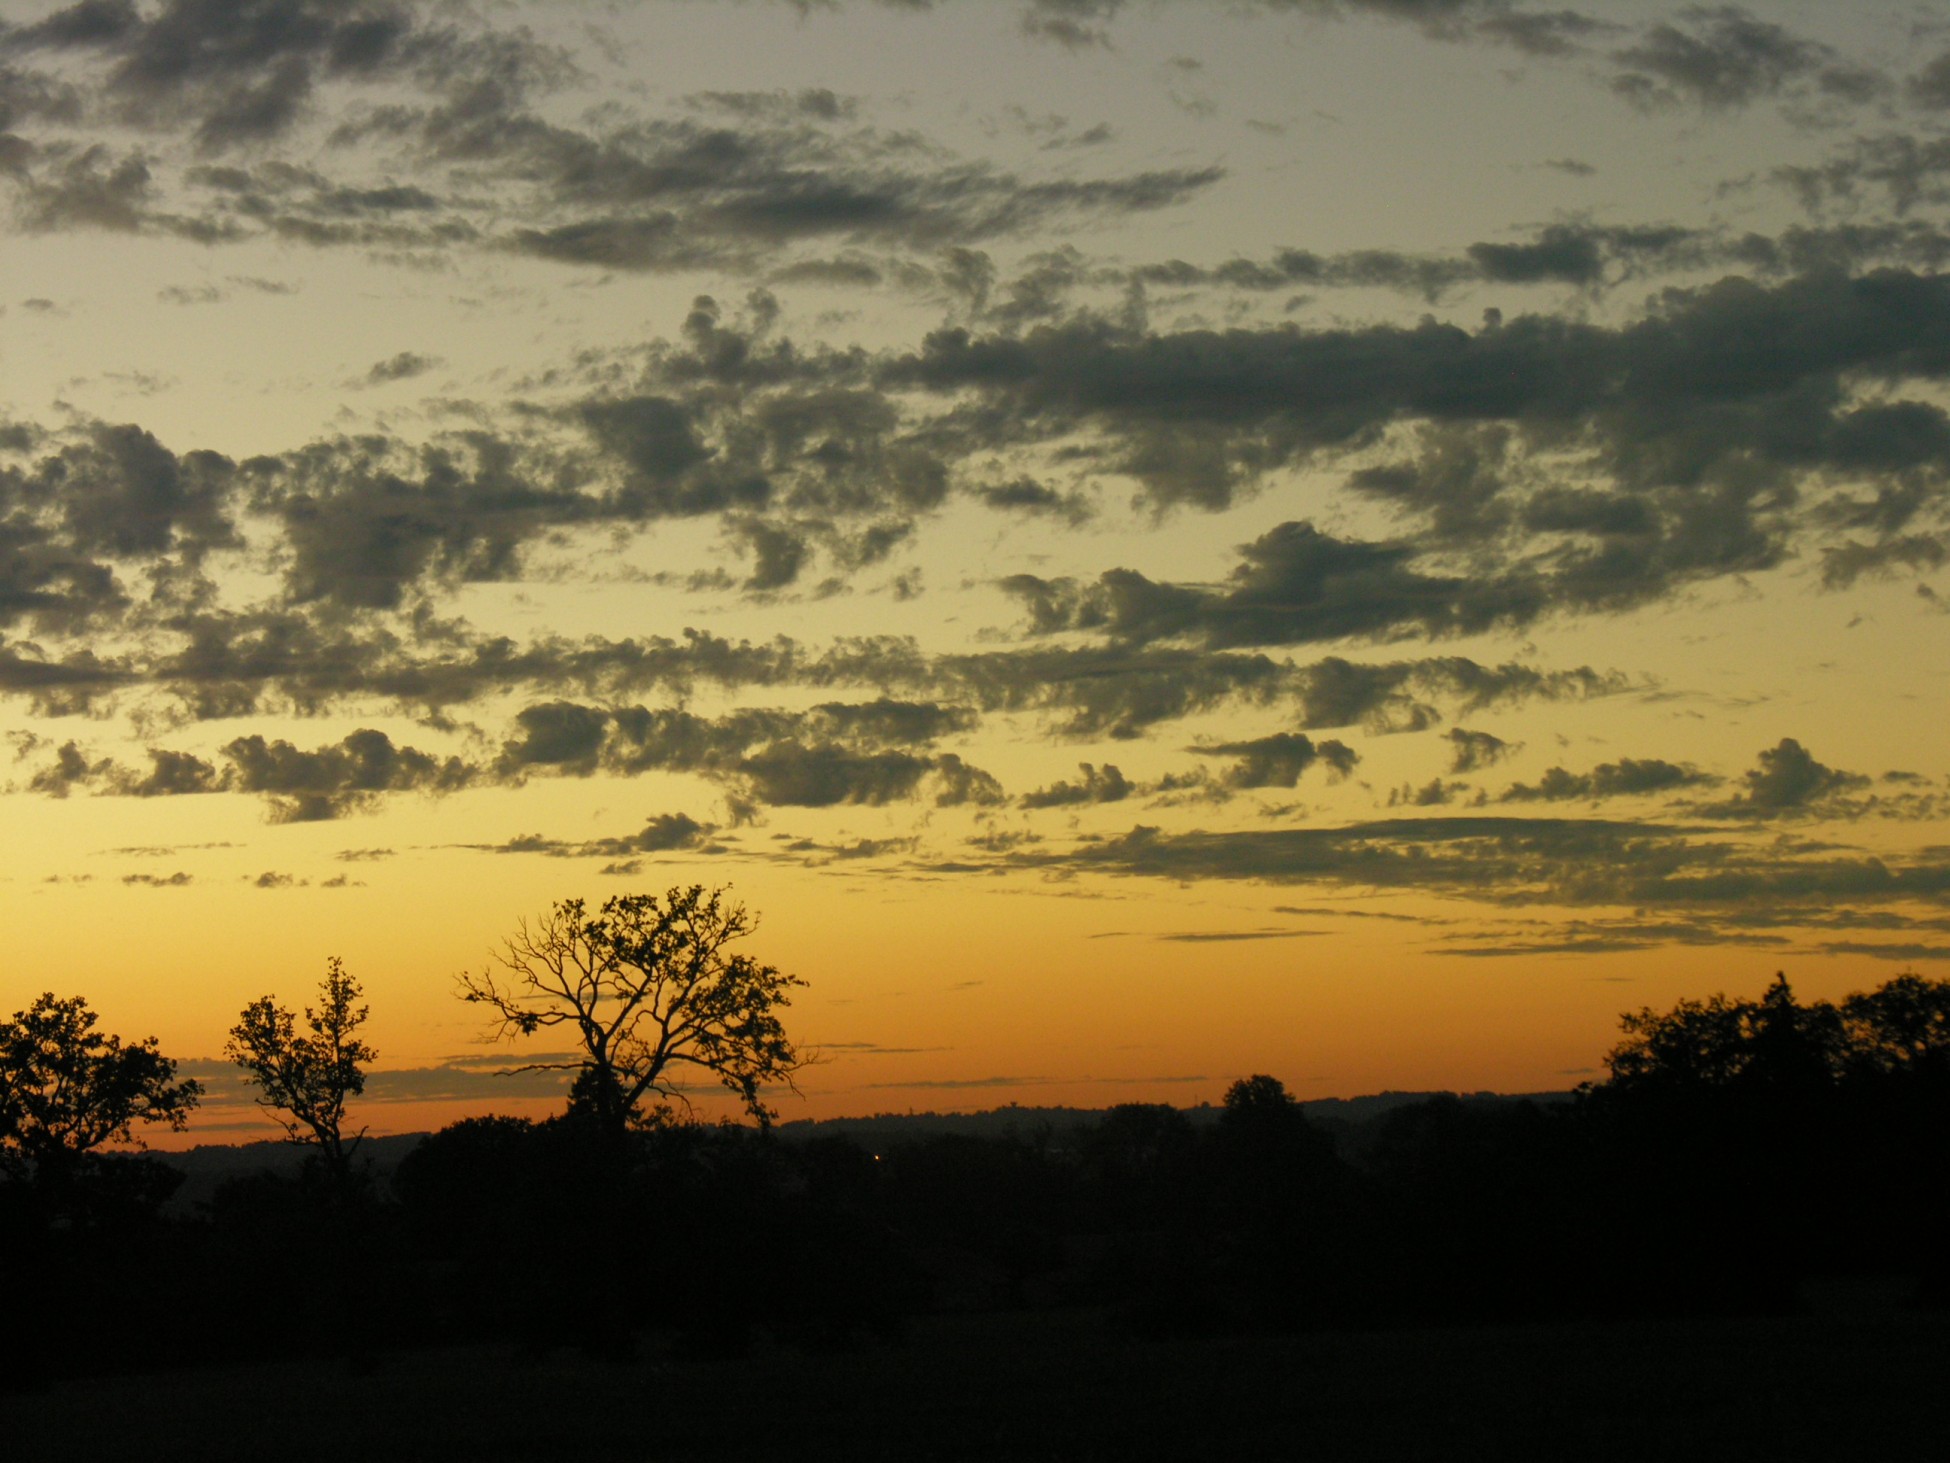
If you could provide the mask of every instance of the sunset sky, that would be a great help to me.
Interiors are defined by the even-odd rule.
[[[357,1118],[382,1132],[559,1102],[536,1078],[506,1080],[454,978],[554,900],[726,882],[763,920],[750,951],[806,978],[788,1029],[821,1056],[781,1115],[1217,1098],[1235,1077],[1268,1071],[1305,1098],[1399,1089],[1561,1090],[1595,1074],[1623,1010],[1788,978],[1811,998],[1950,967],[1950,5],[1530,6],[1505,0],[647,0],[609,5],[291,0],[9,0],[0,15],[0,901],[9,927],[0,1016],[49,991],[87,996],[109,1031],[157,1038],[212,1090],[189,1139],[273,1136],[218,1053],[241,1006],[266,992],[302,1005],[335,954],[366,987],[381,1069]]]

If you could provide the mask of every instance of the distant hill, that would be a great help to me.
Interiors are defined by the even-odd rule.
[[[299,1172],[308,1149],[274,1139],[240,1144],[202,1144],[183,1151],[150,1155],[187,1175],[184,1183],[171,1200],[168,1211],[180,1214],[193,1214],[209,1203],[222,1183],[234,1178],[266,1172],[289,1176]],[[358,1146],[354,1162],[371,1164],[380,1175],[388,1174],[427,1136],[425,1132],[365,1138]]]
[[[1042,1134],[1059,1144],[1069,1133],[1098,1125],[1108,1109],[1056,1107],[1007,1106],[973,1112],[909,1112],[829,1119],[804,1119],[780,1124],[776,1130],[784,1141],[800,1141],[838,1135],[877,1147],[950,1133],[995,1138],[1013,1136],[1032,1139]],[[1334,1135],[1351,1134],[1394,1109],[1455,1094],[1467,1103],[1535,1102],[1548,1104],[1570,1100],[1571,1092],[1525,1094],[1409,1092],[1392,1091],[1358,1097],[1315,1099],[1300,1104],[1310,1121]],[[1181,1110],[1196,1127],[1216,1123],[1223,1108],[1207,1103]]]
[[[1046,1139],[1060,1145],[1074,1133],[1100,1123],[1107,1108],[1029,1107],[1012,1104],[974,1112],[907,1112],[824,1119],[801,1119],[780,1124],[775,1130],[783,1142],[800,1142],[838,1136],[875,1148],[951,1134],[990,1138]],[[229,1179],[256,1173],[295,1174],[305,1159],[305,1148],[276,1140],[241,1144],[203,1144],[181,1152],[152,1155],[187,1175],[169,1207],[173,1213],[194,1214],[210,1202],[219,1187]],[[1335,1137],[1345,1154],[1360,1149],[1363,1129],[1390,1111],[1451,1093],[1393,1091],[1357,1097],[1316,1099],[1300,1103],[1309,1120]],[[356,1161],[369,1164],[383,1179],[428,1135],[413,1133],[368,1138],[360,1144]],[[1457,1095],[1470,1104],[1530,1101],[1549,1104],[1569,1100],[1571,1093],[1500,1094],[1480,1092]],[[1216,1123],[1222,1108],[1209,1103],[1182,1109],[1195,1127]]]

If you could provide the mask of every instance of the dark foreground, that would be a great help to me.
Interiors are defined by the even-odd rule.
[[[125,1457],[145,1460],[566,1459],[1009,1459],[1503,1459],[1938,1460],[1950,1439],[1950,1316],[1877,1310],[1869,1296],[1816,1297],[1830,1314],[1201,1339],[1142,1340],[1091,1311],[929,1317],[899,1341],[828,1353],[759,1343],[746,1358],[702,1359],[649,1348],[631,1362],[591,1362],[571,1352],[525,1357],[502,1345],[383,1354],[361,1375],[342,1363],[276,1364],[61,1383],[37,1395],[0,1398],[0,1450],[14,1463]]]

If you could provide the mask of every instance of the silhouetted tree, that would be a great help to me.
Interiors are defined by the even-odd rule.
[[[1606,1058],[1611,1079],[1585,1091],[1580,1106],[1633,1213],[1618,1231],[1632,1245],[1659,1244],[1644,1263],[1668,1271],[1700,1297],[1739,1307],[1790,1305],[1799,1280],[1816,1268],[1848,1268],[1873,1252],[1886,1264],[1925,1256],[1912,1237],[1939,1223],[1949,1206],[1940,1153],[1950,1107],[1942,1076],[1950,1071],[1950,985],[1905,972],[1872,992],[1852,994],[1840,1004],[1797,1002],[1782,975],[1754,1002],[1720,996],[1622,1017],[1625,1040]],[[1747,1234],[1745,1263],[1733,1273],[1698,1251],[1693,1237],[1708,1228]]]
[[[1841,1015],[1826,1001],[1805,1005],[1796,1002],[1784,975],[1778,973],[1759,1001],[1738,1001],[1719,994],[1704,1000],[1682,1000],[1666,1013],[1647,1008],[1620,1017],[1625,1039],[1604,1058],[1611,1075],[1606,1085],[1616,1095],[1698,1096],[1713,1090],[1808,1090],[1827,1084],[1848,1064],[1847,1035]]]
[[[598,1130],[618,1140],[652,1096],[684,1100],[671,1082],[672,1069],[685,1066],[709,1072],[737,1095],[762,1126],[775,1116],[759,1098],[762,1085],[789,1081],[805,1061],[787,1036],[779,1013],[802,980],[728,948],[755,930],[757,920],[718,890],[695,885],[658,895],[612,896],[592,915],[581,899],[560,901],[533,925],[523,922],[481,976],[460,976],[461,998],[488,1007],[498,1037],[519,1038],[560,1027],[573,1032],[582,1051],[574,1059],[535,1061],[513,1069],[577,1071],[577,1111],[592,1117]]]
[[[175,1081],[176,1062],[161,1055],[154,1037],[130,1044],[96,1029],[96,1015],[81,997],[59,998],[48,992],[0,1026],[0,1171],[49,1192],[67,1184],[88,1154],[109,1143],[141,1144],[134,1131],[139,1124],[163,1123],[180,1132],[202,1093],[194,1080]]]
[[[0,1394],[37,1383],[117,1344],[114,1318],[123,1302],[128,1221],[148,1219],[181,1181],[181,1174],[149,1158],[108,1157],[96,1151],[114,1143],[140,1145],[136,1127],[158,1122],[180,1131],[201,1094],[197,1082],[175,1080],[175,1063],[159,1053],[154,1037],[132,1044],[96,1029],[96,1015],[81,997],[60,998],[48,993],[0,1024],[0,1283],[11,1324],[0,1328]],[[132,1323],[121,1336],[135,1338],[143,1327]]]
[[[1301,1107],[1278,1079],[1262,1073],[1233,1082],[1224,1095],[1218,1130],[1223,1144],[1239,1159],[1255,1166],[1316,1163],[1332,1157],[1332,1143],[1309,1123]]]
[[[1841,1016],[1849,1071],[1853,1074],[1871,1073],[1941,1080],[1950,1077],[1950,981],[1930,980],[1907,970],[1870,992],[1852,994],[1842,1003]]]
[[[293,1013],[267,994],[246,1006],[229,1034],[225,1056],[246,1070],[247,1080],[260,1088],[256,1102],[279,1122],[289,1142],[314,1146],[329,1175],[342,1182],[363,1131],[347,1142],[344,1132],[346,1103],[364,1091],[365,1067],[378,1054],[355,1034],[369,1016],[358,981],[345,972],[341,959],[332,956],[319,988],[319,1005],[302,1011],[307,1034],[300,1034]]]

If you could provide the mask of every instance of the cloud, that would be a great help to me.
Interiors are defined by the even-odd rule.
[[[28,790],[59,798],[66,798],[74,787],[86,785],[106,773],[112,765],[112,760],[90,761],[74,741],[68,741],[59,748],[53,762],[33,773],[28,782]]]
[[[1135,788],[1115,764],[1105,764],[1101,769],[1091,763],[1080,763],[1080,778],[1074,782],[1062,781],[1022,795],[1018,801],[1021,807],[1031,809],[1117,802],[1131,795]]]
[[[1822,765],[1794,738],[1783,738],[1775,747],[1760,751],[1757,766],[1743,774],[1744,790],[1733,798],[1698,810],[1710,816],[1763,819],[1835,812],[1833,804],[1845,794],[1869,786],[1870,778]]]
[[[20,618],[50,629],[77,628],[122,610],[130,602],[115,568],[118,562],[172,562],[192,585],[196,567],[208,554],[239,542],[227,504],[234,464],[219,454],[199,451],[177,456],[140,426],[88,423],[72,438],[22,471],[0,471],[0,625]],[[171,578],[159,579],[158,593],[168,594]],[[89,658],[69,657],[71,668],[89,663]]]
[[[1446,782],[1438,776],[1419,788],[1408,782],[1390,791],[1386,804],[1390,807],[1431,807],[1446,806],[1457,801],[1471,790],[1468,784],[1461,782]],[[1476,801],[1480,804],[1480,796]]]
[[[1160,934],[1153,938],[1163,942],[1196,944],[1249,942],[1317,937],[1325,932],[1312,930],[1271,929],[1236,931],[1201,931]]]
[[[584,775],[594,771],[608,736],[612,716],[605,710],[569,702],[553,702],[526,707],[515,716],[518,734],[504,744],[501,761],[504,769],[511,770],[535,766],[546,766]]]
[[[990,773],[966,763],[955,753],[943,753],[935,760],[934,771],[938,790],[935,797],[936,806],[961,806],[994,807],[1006,801],[1006,796],[999,781]]]
[[[516,714],[517,735],[505,741],[496,769],[503,777],[518,777],[527,769],[543,767],[571,775],[635,774],[651,770],[698,773],[724,784],[739,803],[808,807],[854,804],[877,805],[914,798],[932,781],[938,804],[993,803],[1002,795],[993,777],[954,754],[931,751],[938,737],[974,726],[974,716],[967,708],[882,698],[865,702],[827,702],[796,712],[749,707],[712,720],[680,709],[633,706],[608,709],[567,702],[541,703]]]
[[[1020,23],[1025,34],[1036,40],[1052,42],[1072,51],[1110,44],[1108,29],[1103,23],[1114,17],[1123,6],[1124,0],[1029,0],[1022,12]]]
[[[1935,905],[1950,891],[1950,858],[1934,848],[1899,857],[1745,843],[1736,835],[1655,822],[1511,817],[1472,814],[1389,819],[1331,827],[1175,832],[1141,825],[1121,836],[1082,839],[1066,850],[1016,849],[1000,855],[1001,867],[1191,882],[1231,881],[1375,891],[1419,891],[1501,908],[1604,906],[1717,911],[1762,928],[1792,927],[1845,910]]]
[[[1238,759],[1221,776],[1226,786],[1237,789],[1295,788],[1301,775],[1317,762],[1325,762],[1336,776],[1348,776],[1359,761],[1358,753],[1336,739],[1315,743],[1311,738],[1299,733],[1277,733],[1257,739],[1189,748],[1201,756],[1224,756]]]
[[[1460,774],[1482,770],[1503,760],[1517,751],[1517,746],[1490,733],[1455,727],[1443,734],[1451,745],[1451,772]]]
[[[467,845],[490,852],[505,854],[534,854],[559,858],[582,857],[630,861],[628,872],[635,872],[634,856],[668,852],[709,853],[723,851],[712,839],[716,825],[701,823],[684,813],[663,813],[652,816],[641,830],[633,834],[591,840],[571,841],[548,838],[538,834],[521,835],[494,846]]]
[[[544,531],[598,516],[586,498],[544,482],[545,474],[524,463],[518,446],[482,432],[412,451],[380,438],[320,442],[281,457],[255,459],[250,465],[256,500],[279,521],[286,550],[287,594],[294,603],[323,602],[346,609],[392,609],[404,602],[408,589],[432,574],[455,580],[485,580],[512,576],[523,545]]]
[[[1668,225],[1602,225],[1590,222],[1561,222],[1538,227],[1518,241],[1481,240],[1453,253],[1419,254],[1372,248],[1325,255],[1299,247],[1284,247],[1261,259],[1237,257],[1206,267],[1177,259],[1133,267],[1125,278],[1141,286],[1175,290],[1203,287],[1260,293],[1339,288],[1389,290],[1436,302],[1458,289],[1474,285],[1560,285],[1588,291],[1605,289],[1656,270],[1696,264],[1714,259],[1723,249],[1709,231]]]
[[[1158,583],[1132,570],[1110,570],[1090,584],[1019,577],[1008,586],[1027,601],[1038,629],[1092,628],[1131,638],[1197,635],[1216,645],[1292,643],[1350,635],[1441,634],[1529,624],[1548,613],[1619,612],[1710,578],[1774,568],[1850,500],[1845,482],[1877,482],[1891,469],[1859,457],[1870,421],[1897,403],[1856,401],[1847,384],[1865,374],[1926,381],[1940,369],[1933,322],[1950,317],[1942,278],[1887,268],[1859,278],[1812,274],[1769,287],[1732,277],[1698,290],[1668,290],[1644,318],[1612,328],[1537,315],[1490,323],[1472,334],[1447,325],[1308,330],[1292,326],[1150,335],[1084,317],[1006,338],[947,328],[883,369],[882,380],[903,390],[968,393],[988,406],[988,446],[1028,446],[1064,434],[1103,468],[1132,474],[1154,506],[1224,508],[1280,467],[1373,450],[1376,440],[1413,440],[1411,455],[1353,468],[1348,486],[1413,521],[1400,537],[1364,541],[1289,522],[1243,548],[1241,564],[1221,589]],[[1876,525],[1871,541],[1901,532],[1910,518],[1943,514],[1942,458],[1912,437],[1926,480],[1907,509]]]
[[[409,351],[402,351],[387,359],[376,363],[367,371],[365,379],[368,384],[385,384],[415,378],[441,365],[440,358]]]
[[[1847,86],[1848,77],[1830,48],[1801,38],[1782,26],[1756,17],[1735,5],[1691,9],[1679,23],[1655,23],[1633,44],[1613,53],[1620,70],[1612,82],[1613,89],[1636,105],[1649,107],[1688,103],[1709,111],[1739,108],[1761,98],[1776,95],[1794,83],[1811,79]]]
[[[231,781],[212,764],[192,753],[160,748],[150,748],[147,753],[151,763],[149,772],[142,776],[127,774],[116,777],[113,782],[115,790],[129,796],[145,797],[191,795],[224,791]]]
[[[127,588],[130,565],[161,565],[180,627],[216,625],[205,561],[268,533],[289,609],[319,608],[319,619],[400,609],[452,583],[517,578],[544,537],[712,514],[751,562],[747,591],[779,594],[827,565],[834,585],[897,552],[920,520],[961,490],[1001,510],[1081,519],[1087,500],[1026,475],[958,478],[957,463],[997,452],[1035,455],[1063,436],[1074,473],[1134,473],[1152,505],[1222,507],[1287,465],[1345,461],[1347,493],[1400,519],[1400,531],[1366,538],[1289,520],[1246,544],[1221,584],[1177,584],[1118,567],[1088,579],[1018,575],[1006,582],[1044,635],[1077,630],[1135,647],[1165,641],[1225,650],[1526,627],[1551,615],[1621,612],[1709,579],[1766,570],[1817,550],[1831,586],[1865,575],[1928,571],[1950,554],[1950,429],[1940,407],[1920,399],[1860,400],[1852,381],[1930,379],[1950,303],[1937,276],[1883,269],[1854,280],[1830,274],[1666,292],[1646,316],[1611,328],[1532,315],[1466,332],[1447,326],[1148,332],[1079,315],[1014,336],[937,331],[918,354],[805,349],[767,335],[777,304],[754,294],[741,324],[701,296],[678,343],[651,350],[642,392],[581,397],[511,436],[468,430],[415,446],[380,435],[329,439],[239,465],[213,452],[173,452],[141,427],[89,425],[1,483],[0,618],[65,629],[141,611]],[[191,699],[215,707],[251,693],[203,668]],[[319,643],[342,630],[287,618],[281,633]]]
[[[1241,548],[1242,560],[1225,589],[1216,591],[1159,583],[1126,568],[1107,571],[1092,586],[1017,575],[1002,586],[1026,601],[1036,633],[1089,629],[1127,643],[1190,638],[1218,648],[1295,644],[1373,635],[1411,626],[1436,634],[1486,629],[1503,619],[1531,617],[1536,605],[1513,600],[1509,592],[1460,578],[1424,576],[1409,567],[1415,551],[1405,545],[1351,542],[1323,533],[1309,523],[1286,523]]]
[[[232,765],[231,785],[241,791],[263,794],[269,799],[274,823],[332,820],[371,804],[380,794],[400,791],[451,792],[468,785],[478,774],[457,757],[442,757],[395,743],[383,731],[363,729],[348,734],[340,743],[306,751],[290,743],[253,734],[232,740],[222,750]]]
[[[875,805],[911,798],[934,765],[933,759],[895,750],[864,752],[829,743],[805,744],[793,739],[771,743],[744,757],[736,764],[736,774],[758,801],[775,806],[825,807],[845,803]]]
[[[1451,701],[1466,713],[1528,700],[1581,700],[1621,693],[1629,685],[1623,676],[1582,667],[1566,671],[1548,671],[1513,662],[1489,667],[1464,657],[1433,657],[1418,660],[1364,663],[1331,656],[1299,669],[1297,694],[1302,708],[1302,723],[1308,730],[1357,725],[1377,733],[1423,730],[1440,719],[1435,698]]]
[[[1585,773],[1572,773],[1561,767],[1550,768],[1535,785],[1513,784],[1502,794],[1501,801],[1554,801],[1580,799],[1596,800],[1613,797],[1654,794],[1689,787],[1713,785],[1722,780],[1689,765],[1675,764],[1658,758],[1636,759],[1630,757],[1599,765]]]

